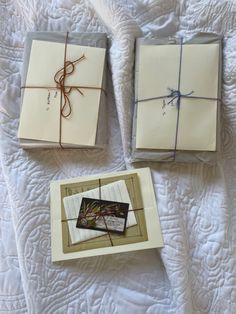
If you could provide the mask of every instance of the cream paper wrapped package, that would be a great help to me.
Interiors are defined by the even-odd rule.
[[[135,106],[133,127],[132,152],[132,161],[140,161],[144,160],[161,161],[195,162],[200,161],[208,163],[216,163],[219,150],[220,125],[219,120],[220,115],[221,59],[221,38],[213,34],[199,34],[188,39],[173,38],[165,39],[137,39],[136,48],[135,93]]]
[[[33,32],[26,35],[22,81],[22,104],[18,136],[21,146],[25,148],[49,147],[82,148],[101,148],[107,143],[106,126],[106,60],[106,34],[100,33],[72,33],[50,32]]]
[[[142,168],[132,170],[87,176],[64,180],[54,181],[50,184],[51,233],[51,244],[52,262],[64,261],[79,258],[141,250],[162,247],[164,246],[161,230],[160,222],[152,180],[150,168]],[[95,229],[82,229],[77,224],[78,218],[82,209],[82,202],[87,197],[92,198],[93,202],[96,199],[101,201],[108,200],[114,202],[123,202],[128,203],[128,217],[125,232],[120,234],[112,232],[108,232],[109,227],[106,226],[106,232],[98,231]],[[101,209],[101,203],[97,212],[97,215]],[[90,216],[92,212],[88,211]]]

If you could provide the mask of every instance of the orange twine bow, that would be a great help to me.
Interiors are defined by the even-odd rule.
[[[80,62],[81,61],[86,59],[85,55],[81,55],[83,56],[74,61],[65,61],[65,65],[59,70],[58,70],[54,76],[54,83],[55,81],[57,87],[61,92],[62,98],[64,98],[64,103],[61,107],[61,115],[65,118],[69,117],[70,116],[72,111],[69,96],[72,90],[74,89],[78,91],[83,97],[84,95],[82,91],[81,91],[79,86],[65,86],[65,79],[70,75],[72,75],[75,70],[75,64]],[[66,108],[67,106],[69,109],[69,111],[66,115],[64,112]]]

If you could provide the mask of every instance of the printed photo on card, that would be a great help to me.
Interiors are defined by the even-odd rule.
[[[88,229],[99,230],[103,231],[110,232],[124,233],[126,229],[127,216],[128,214],[129,204],[120,202],[102,200],[90,198],[83,198],[81,203],[81,207],[79,212],[79,216],[77,222],[77,228],[83,228]]]

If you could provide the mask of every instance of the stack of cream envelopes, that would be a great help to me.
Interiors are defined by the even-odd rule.
[[[51,205],[51,236],[52,258],[53,262],[93,256],[162,247],[163,243],[160,224],[150,170],[149,168],[142,168],[129,171],[125,171],[107,174],[96,175],[52,182],[50,191]],[[121,206],[126,210],[126,216],[121,210],[117,216],[117,210]],[[91,222],[84,228],[83,223]],[[101,216],[102,210],[105,210],[105,215]]]
[[[216,36],[197,36],[188,41],[178,39],[169,43],[163,40],[139,39],[137,43],[136,74],[136,104],[134,128],[134,150],[136,157],[141,159],[172,160],[172,157],[184,162],[189,156],[189,161],[194,161],[194,155],[203,152],[214,152],[218,150],[218,143],[220,88],[221,81],[220,77],[221,69],[221,39]]]
[[[75,33],[69,34],[67,38],[65,33],[32,33],[28,35],[25,48],[25,73],[22,80],[22,105],[18,135],[21,145],[26,148],[39,147],[84,147],[88,148],[99,147],[104,144],[104,127],[99,130],[99,122],[102,126],[105,119],[104,114],[105,109],[104,107],[105,87],[104,83],[106,44],[106,36],[103,34],[83,34]]]

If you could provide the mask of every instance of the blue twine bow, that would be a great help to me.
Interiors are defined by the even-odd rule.
[[[181,97],[187,97],[193,94],[194,92],[195,91],[188,92],[190,93],[182,94],[179,90],[175,90],[171,88],[169,88],[167,89],[171,92],[170,93],[166,98],[172,98],[167,104],[173,103],[174,100],[177,99],[176,104],[177,109],[179,110],[180,108]]]

